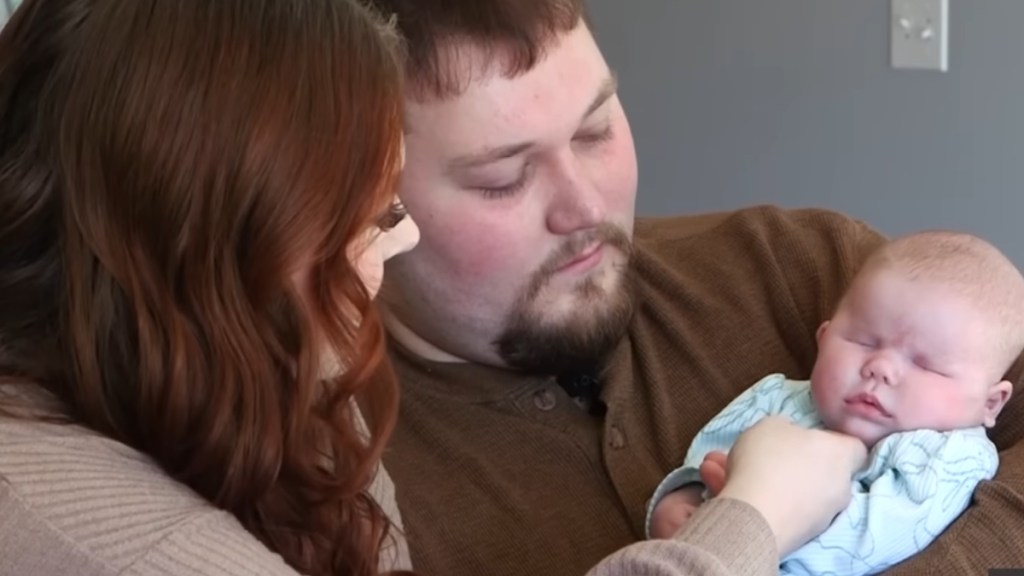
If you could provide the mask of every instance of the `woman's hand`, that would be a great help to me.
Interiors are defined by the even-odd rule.
[[[856,438],[833,432],[800,428],[783,417],[769,417],[760,421],[742,434],[726,457],[720,453],[709,454],[701,467],[701,474],[710,490],[723,498],[731,498],[747,502],[763,515],[775,535],[780,557],[784,557],[826,529],[832,520],[851,501],[851,477],[867,462],[866,446]]]

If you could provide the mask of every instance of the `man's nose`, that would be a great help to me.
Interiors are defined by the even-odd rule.
[[[547,214],[547,227],[553,233],[559,235],[568,235],[578,231],[596,227],[607,219],[607,211],[604,199],[597,188],[586,176],[575,157],[571,154],[559,160],[552,170],[552,188],[551,199]]]

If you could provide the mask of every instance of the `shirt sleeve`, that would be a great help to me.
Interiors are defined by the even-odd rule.
[[[800,389],[791,389],[783,375],[773,374],[764,378],[746,390],[702,428],[691,444],[682,465],[671,472],[661,481],[647,505],[645,532],[649,539],[653,511],[656,505],[669,493],[687,484],[700,482],[699,468],[706,455],[713,451],[728,451],[743,431],[767,415],[780,413],[791,395],[802,393]]]
[[[891,435],[874,448],[869,468],[855,482],[851,504],[835,519],[826,531],[783,560],[781,573],[787,575],[810,575],[836,573],[855,575],[878,573],[910,557],[929,545],[967,508],[978,483],[993,477],[998,466],[998,454],[981,427],[950,432],[919,430]]]

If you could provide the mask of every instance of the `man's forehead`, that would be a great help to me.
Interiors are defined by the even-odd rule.
[[[437,122],[482,123],[490,124],[502,120],[515,120],[515,115],[534,112],[539,101],[546,95],[563,97],[570,93],[576,94],[565,108],[575,107],[579,110],[560,110],[565,113],[584,116],[593,111],[595,100],[605,101],[616,89],[615,78],[608,69],[588,30],[582,26],[569,33],[564,34],[552,44],[533,68],[518,74],[510,73],[506,62],[500,54],[491,54],[470,42],[451,45],[447,50],[447,58],[439,62],[449,74],[457,76],[458,90],[444,96],[426,95],[417,90],[409,90],[406,100],[406,132],[413,135],[426,126],[434,132]]]
[[[546,129],[561,123],[578,124],[591,115],[616,93],[617,83],[614,75],[602,61],[588,70],[582,70],[578,67],[562,75],[559,68],[537,69],[518,76],[509,77],[493,71],[486,76],[477,76],[457,94],[441,98],[421,99],[407,98],[403,124],[407,134],[420,136],[427,130],[432,139],[439,131],[449,131],[458,126],[470,127],[475,131],[482,129],[497,129],[504,126],[515,132],[539,121]]]
[[[496,109],[501,109],[516,105],[516,99],[509,97],[519,88],[524,88],[523,81],[530,71],[513,76],[507,75],[498,56],[490,57],[469,47],[464,47],[457,51],[451,50],[452,56],[439,61],[440,74],[444,75],[445,81],[454,89],[443,95],[436,95],[428,91],[413,89],[407,92],[405,108],[406,118],[406,133],[416,133],[418,124],[427,123],[436,118],[450,115],[457,120],[474,120],[465,116],[478,109],[491,115]],[[504,98],[498,97],[495,92],[504,93]]]
[[[494,75],[513,77],[526,73],[540,64],[568,38],[583,36],[593,39],[585,18],[579,17],[568,28],[561,28],[567,21],[554,27],[532,24],[517,32],[497,26],[495,34],[482,39],[468,34],[437,35],[436,43],[429,46],[427,53],[411,53],[407,69],[408,93],[414,99],[425,101],[457,95],[473,82],[484,80]]]

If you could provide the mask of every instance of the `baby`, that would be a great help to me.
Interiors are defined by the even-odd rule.
[[[875,574],[927,547],[968,505],[978,482],[992,478],[998,466],[998,454],[986,434],[1013,391],[1011,383],[1002,378],[1024,347],[1024,279],[1014,265],[994,247],[980,239],[963,233],[928,231],[896,239],[873,254],[858,273],[833,315],[817,331],[818,355],[809,381],[792,381],[779,374],[767,376],[732,402],[698,433],[681,467],[665,477],[648,504],[648,536],[665,539],[675,533],[703,501],[705,491],[698,470],[707,453],[728,450],[742,431],[767,415],[781,414],[806,427],[835,430],[860,438],[870,450],[869,465],[852,480],[853,500],[822,534],[781,561],[780,574]]]

